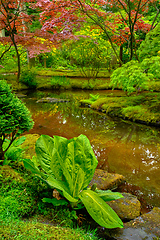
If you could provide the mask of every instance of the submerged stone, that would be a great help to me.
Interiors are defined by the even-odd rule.
[[[121,194],[125,197],[123,198],[122,198],[108,202],[107,203],[117,214],[123,221],[128,221],[134,219],[140,215],[141,208],[141,204],[137,197],[129,193],[123,193]]]
[[[125,177],[123,175],[117,174],[112,174],[100,169],[96,169],[93,177],[90,183],[91,186],[96,183],[98,189],[100,189],[104,190],[109,189],[111,190],[117,188],[121,183],[125,181]]]
[[[35,103],[51,103],[64,102],[69,102],[69,100],[67,99],[60,99],[47,97],[45,98],[40,99]]]

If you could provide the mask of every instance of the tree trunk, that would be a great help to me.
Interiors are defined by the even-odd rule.
[[[17,57],[18,70],[17,77],[17,82],[19,82],[20,75],[21,71],[20,58],[20,56],[17,45],[14,38],[14,35],[12,35],[11,38],[12,41],[16,51]]]
[[[123,45],[120,46],[120,51],[119,56],[121,60],[122,63],[123,61]],[[120,65],[121,66],[122,66],[121,62]]]
[[[4,160],[4,154],[2,146],[3,142],[1,138],[0,140],[0,160],[3,160]],[[3,165],[3,161],[2,162],[0,161],[0,165]]]

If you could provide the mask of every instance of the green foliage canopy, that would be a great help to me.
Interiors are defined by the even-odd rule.
[[[140,63],[137,61],[133,60],[123,65],[121,66],[123,67],[118,68],[112,73],[111,78],[111,82],[110,84],[114,90],[115,87],[121,88],[129,94],[133,92],[137,92],[140,90],[148,89],[148,84],[150,80],[158,80],[160,77],[160,57],[158,56],[154,56],[150,58],[146,58]]]
[[[158,24],[154,29],[149,32],[148,33],[146,36],[145,40],[143,41],[142,42],[137,52],[138,52],[139,58],[142,61],[145,57],[149,58],[153,56],[157,56],[159,51],[160,51],[160,47],[159,49],[160,43],[160,24]]]

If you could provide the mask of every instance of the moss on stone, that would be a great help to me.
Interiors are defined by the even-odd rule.
[[[123,221],[128,221],[133,219],[139,216],[140,214],[141,208],[141,204],[137,198],[137,197],[129,193],[123,193],[121,194],[125,197],[120,199],[119,199],[108,202],[107,203],[117,214]]]
[[[96,169],[93,177],[90,183],[90,187],[91,186],[96,183],[97,188],[100,189],[104,190],[117,188],[121,183],[125,181],[125,177],[119,174],[113,174],[109,173],[106,171],[100,169]]]
[[[30,159],[35,155],[36,155],[35,150],[35,144],[37,140],[40,136],[41,135],[35,134],[27,134],[25,135],[26,139],[25,142],[20,146],[25,149],[24,157]]]

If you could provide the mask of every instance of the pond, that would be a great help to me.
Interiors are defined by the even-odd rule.
[[[27,96],[23,100],[31,112],[35,124],[33,129],[28,133],[34,133],[50,135],[50,136],[57,135],[65,137],[69,139],[84,134],[89,138],[93,149],[98,160],[98,168],[106,170],[112,173],[118,173],[125,176],[127,182],[121,186],[120,190],[130,192],[138,196],[142,203],[144,212],[146,211],[154,206],[160,207],[160,137],[159,135],[160,129],[131,122],[116,118],[112,118],[104,114],[88,108],[81,108],[78,100],[88,98],[90,93],[96,94],[97,92],[83,91],[66,91],[62,92],[52,91],[37,91],[35,92],[24,92]],[[64,99],[68,99],[68,102],[50,103],[38,103],[36,101],[44,97],[50,97]],[[106,90],[104,91],[98,91],[99,95],[106,95],[110,90]]]

